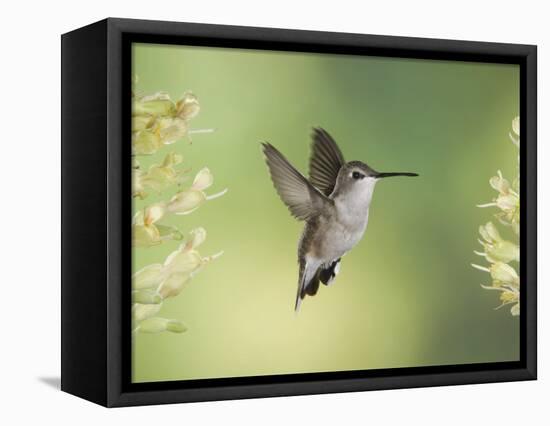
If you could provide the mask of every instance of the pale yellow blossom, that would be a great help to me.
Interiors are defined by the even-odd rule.
[[[500,262],[498,262],[493,264],[488,268],[473,264],[472,266],[483,271],[489,272],[493,281],[492,285],[490,286],[481,285],[482,288],[489,290],[496,290],[501,292],[500,299],[502,303],[497,309],[503,306],[512,304],[511,312],[514,316],[519,315],[520,305],[519,307],[520,287],[520,283],[519,276],[514,268],[507,264]]]
[[[132,111],[132,143],[134,155],[149,155],[153,154],[164,145],[172,144],[193,132],[189,128],[189,121],[197,116],[200,110],[200,106],[197,97],[191,93],[186,93],[176,102],[172,101],[169,95],[163,92],[159,92],[149,96],[134,97]],[[197,132],[211,131],[208,129]]]
[[[163,146],[163,142],[161,138],[160,129],[157,127],[152,127],[151,129],[147,129],[138,131],[132,133],[132,145],[134,154],[139,155],[150,155],[155,153],[159,149]]]
[[[199,246],[205,241],[206,237],[206,231],[204,228],[200,227],[196,228],[189,232],[189,234],[186,240],[186,247],[193,248],[193,249],[198,247]]]
[[[139,290],[155,288],[155,289],[159,286],[162,281],[163,277],[163,264],[152,264],[143,268],[135,273],[132,278],[132,288],[135,290]]]
[[[133,247],[149,247],[157,245],[167,240],[181,240],[183,235],[174,227],[157,224],[158,221],[163,218],[166,212],[166,206],[162,203],[157,203],[147,207],[143,210],[138,211],[134,216],[132,226]]]
[[[479,232],[482,237],[482,240],[478,240],[484,248],[484,252],[475,251],[475,253],[486,258],[490,262],[502,262],[507,263],[511,261],[519,261],[519,247],[515,244],[509,241],[502,239],[498,231],[492,222],[488,222],[487,224],[479,227]]]
[[[192,276],[190,273],[173,273],[165,280],[164,280],[159,288],[159,295],[164,299],[177,296],[183,289],[186,283],[191,280]]]
[[[520,206],[519,194],[511,187],[508,181],[502,175],[501,171],[499,169],[497,176],[493,176],[490,180],[490,184],[498,193],[497,197],[493,199],[493,202],[479,205],[477,206],[482,208],[493,207],[498,207],[501,211],[495,215],[501,223],[512,226],[517,235],[519,232]]]
[[[158,304],[162,302],[163,298],[156,291],[148,290],[137,290],[132,292],[132,303],[149,304]]]
[[[180,185],[185,178],[185,171],[177,170],[176,166],[180,164],[183,160],[181,155],[173,153],[169,153],[165,157],[162,163],[150,166],[147,172],[134,168],[133,187],[133,195],[143,199],[148,195],[146,191],[153,191],[159,193],[174,185]]]
[[[205,167],[199,171],[196,175],[191,187],[192,189],[202,191],[210,187],[213,183],[213,176],[209,169]]]
[[[132,318],[135,324],[139,323],[142,321],[155,315],[160,311],[161,307],[161,303],[157,304],[146,304],[134,303],[132,306]]]
[[[206,231],[202,228],[197,228],[190,231],[186,241],[179,246],[178,249],[169,254],[163,264],[156,264],[150,265],[135,273],[132,279],[133,297],[143,297],[143,299],[134,301],[142,304],[149,303],[156,303],[157,299],[153,295],[158,294],[163,299],[175,296],[179,294],[187,282],[205,265],[209,262],[221,256],[222,252],[216,254],[211,256],[202,257],[196,249],[199,245],[203,243],[206,237]]]
[[[208,195],[203,191],[213,184],[213,176],[208,168],[202,168],[196,175],[192,185],[189,189],[181,191],[175,194],[167,205],[167,210],[172,213],[178,215],[185,215],[194,211],[202,205],[205,201],[212,200],[221,196],[227,192],[227,188],[213,195]]]
[[[512,127],[513,133],[510,133],[510,138],[515,145],[519,148],[520,140],[519,135],[520,137],[520,121],[519,117],[516,117],[512,122]]]

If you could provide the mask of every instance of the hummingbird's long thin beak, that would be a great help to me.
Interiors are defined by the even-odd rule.
[[[379,173],[375,176],[378,178],[383,178],[397,176],[407,176],[414,177],[419,175],[417,173],[405,172],[381,172],[383,173]]]

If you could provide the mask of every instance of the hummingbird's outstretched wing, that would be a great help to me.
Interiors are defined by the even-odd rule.
[[[320,214],[324,207],[331,201],[317,190],[300,172],[296,170],[280,152],[269,143],[262,143],[263,150],[270,173],[272,181],[279,196],[289,209],[292,215],[300,220],[307,220]]]
[[[332,192],[335,186],[339,170],[345,163],[344,157],[333,138],[322,128],[318,127],[313,129],[311,151],[311,156],[309,166],[309,178],[311,183],[325,195],[329,196]]]

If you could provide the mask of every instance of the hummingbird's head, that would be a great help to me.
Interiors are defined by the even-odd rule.
[[[378,172],[370,167],[365,163],[358,161],[351,161],[342,166],[338,174],[337,181],[335,189],[341,194],[346,194],[353,193],[358,195],[362,193],[371,194],[376,182],[383,178],[395,176],[419,176],[415,173],[403,172]]]

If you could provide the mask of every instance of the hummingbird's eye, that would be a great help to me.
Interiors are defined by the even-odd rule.
[[[355,171],[352,174],[353,179],[359,180],[360,179],[364,178],[365,176],[359,172]]]

